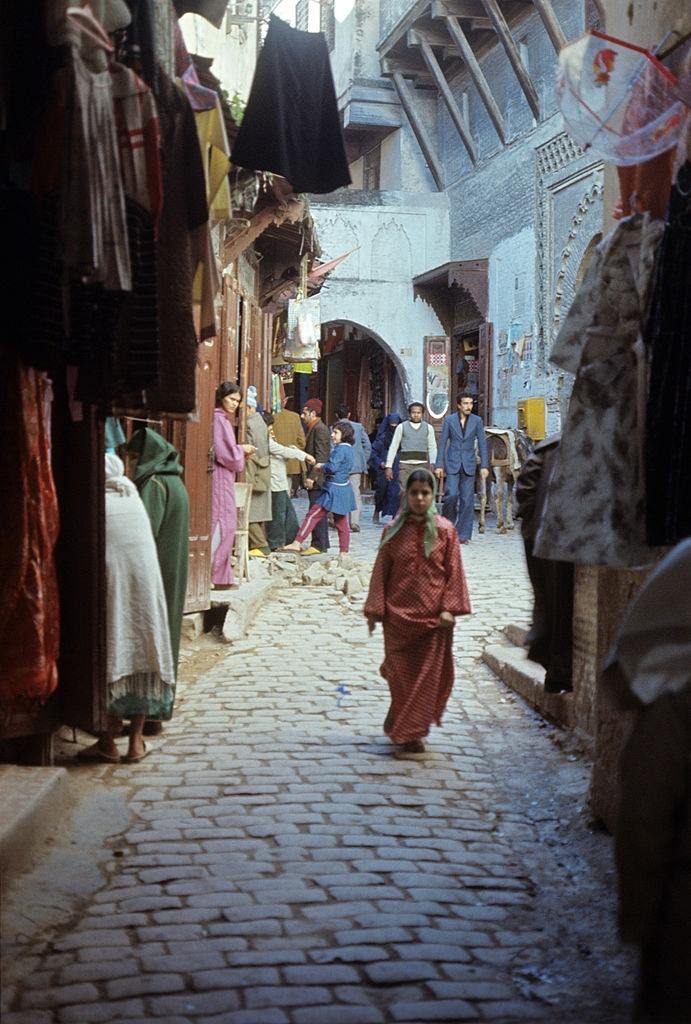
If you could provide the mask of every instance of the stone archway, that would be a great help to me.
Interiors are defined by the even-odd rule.
[[[353,328],[366,334],[381,347],[387,356],[393,363],[396,368],[401,382],[401,386],[406,398],[410,392],[408,377],[405,367],[400,357],[386,340],[377,332],[365,324],[357,321],[344,318],[333,318],[328,321],[329,324],[343,325],[346,327]]]
[[[341,318],[328,320],[322,324],[324,350],[320,367],[320,386],[327,416],[333,416],[337,405],[344,402],[350,406],[352,415],[366,426],[369,433],[374,428],[378,417],[394,410],[401,411],[410,400],[405,369],[399,357],[377,332],[353,320]]]

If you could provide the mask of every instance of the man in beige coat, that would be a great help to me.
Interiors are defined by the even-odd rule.
[[[281,445],[288,447],[294,447],[304,450],[305,446],[305,434],[300,416],[288,407],[292,400],[288,395],[283,401],[283,409],[274,415],[273,429],[275,440]],[[290,493],[293,498],[297,495],[305,468],[305,463],[296,459],[288,459],[285,464],[287,474],[291,481]]]

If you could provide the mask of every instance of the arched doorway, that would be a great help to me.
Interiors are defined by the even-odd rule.
[[[322,325],[321,354],[316,373],[294,373],[293,389],[295,408],[299,409],[309,397],[318,396],[324,403],[323,417],[327,423],[336,419],[336,409],[342,403],[347,403],[353,418],[364,425],[369,434],[375,429],[380,418],[393,410],[402,411],[407,403],[407,393],[405,372],[400,362],[381,337],[362,325],[346,320],[332,320]]]

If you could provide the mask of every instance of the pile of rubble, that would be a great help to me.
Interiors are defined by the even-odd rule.
[[[275,552],[260,566],[267,575],[280,580],[289,586],[323,586],[344,594],[349,600],[358,601],[364,599],[369,586],[371,567],[370,563],[358,561],[350,555],[304,557],[288,552]],[[258,561],[252,560],[252,576],[260,575],[254,571]]]

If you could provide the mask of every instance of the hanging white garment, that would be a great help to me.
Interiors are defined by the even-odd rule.
[[[623,568],[647,565],[656,555],[645,540],[645,499],[642,443],[644,400],[641,395],[643,350],[639,340],[657,250],[665,224],[644,214],[624,219],[599,245],[560,331],[549,359],[576,377],[541,523],[536,536],[534,552],[538,558]]]
[[[151,676],[148,685],[159,688],[158,699],[164,698],[164,687],[174,688],[175,677],[165,597],[156,548],[148,515],[134,484],[125,477],[122,461],[110,453],[106,458],[106,486],[107,676],[112,700],[125,695],[130,677]]]

